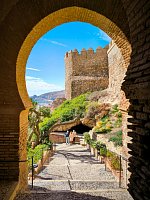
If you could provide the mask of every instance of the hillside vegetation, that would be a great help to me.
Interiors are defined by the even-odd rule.
[[[83,94],[71,100],[67,100],[65,101],[58,107],[53,111],[51,117],[47,118],[44,118],[43,122],[39,125],[41,131],[48,131],[50,127],[51,127],[57,122],[63,122],[71,120],[78,117],[79,118],[83,118],[85,114],[86,110],[86,108],[88,104],[87,98],[89,94],[87,93],[85,94]]]
[[[112,105],[108,103],[98,103],[98,101],[90,101],[89,99],[90,93],[86,93],[79,96],[70,100],[65,101],[51,113],[51,116],[49,117],[44,118],[42,122],[39,125],[40,131],[43,132],[47,132],[54,124],[58,122],[59,123],[68,121],[72,120],[76,118],[82,118],[86,119],[87,118],[93,120],[93,121],[95,125],[92,130],[98,134],[107,134],[109,141],[113,141],[116,145],[122,145],[122,133],[121,129],[122,125],[122,115],[119,109],[117,104],[113,105]]]

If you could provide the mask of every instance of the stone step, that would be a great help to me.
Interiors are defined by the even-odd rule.
[[[76,180],[71,180],[70,182],[70,186],[72,190],[91,190],[106,189],[114,189],[118,188],[118,183],[115,181],[110,180],[108,181],[109,180],[105,181],[107,180],[101,181],[93,181],[89,180],[91,181],[86,180],[82,181],[84,180],[80,181]]]
[[[59,190],[57,191],[64,190],[81,190],[79,191],[86,190],[91,190],[108,189],[118,189],[118,183],[112,180],[107,181],[105,180],[101,181],[97,180],[46,180],[42,181],[38,180],[40,181],[34,181],[34,188],[40,187],[40,189],[53,190]]]
[[[39,179],[43,180],[45,179],[58,180],[66,180],[71,179],[76,180],[80,179],[85,180],[94,180],[99,178],[99,180],[115,180],[115,178],[109,170],[105,171],[105,167],[104,164],[85,164],[85,163],[83,164],[73,165],[50,165],[45,168],[42,172],[37,175],[35,180]]]
[[[69,183],[69,181],[67,180],[43,180],[45,181],[41,180],[43,181],[34,181],[34,190],[44,191],[48,190],[53,191],[51,190],[56,191],[65,191],[63,190],[67,191],[67,190],[69,191],[71,189]],[[30,186],[31,189],[31,182],[29,186]]]
[[[15,200],[39,200],[43,199],[50,200],[88,200],[107,200],[105,199],[114,200],[133,200],[132,198],[126,190],[122,189],[108,189],[106,190],[102,189],[100,190],[96,190],[80,191],[47,191],[33,190],[23,194],[17,196]]]

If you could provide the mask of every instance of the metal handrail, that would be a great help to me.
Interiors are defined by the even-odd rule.
[[[41,148],[43,149],[39,149],[35,154],[32,155],[34,156],[29,157],[27,161],[31,160],[32,159],[31,169],[32,173],[32,188],[33,190],[34,182],[34,180],[33,182],[34,178],[34,158],[38,152],[42,151],[42,160],[41,158],[42,162],[42,166],[43,164],[43,150],[46,149],[48,150],[48,148]]]
[[[119,167],[120,165],[119,172],[119,188],[121,188],[121,178],[122,164],[122,159],[126,161],[126,186],[127,184],[127,164],[129,161],[129,160],[120,154],[117,153],[113,151],[106,148],[106,158],[107,156],[107,151],[109,151],[115,154],[119,157]],[[106,164],[106,160],[105,162],[105,172],[107,168]]]
[[[123,154],[119,154],[111,150],[106,148],[106,149],[115,154],[119,157],[121,156],[123,160],[124,158],[124,160],[129,162],[128,158],[126,158],[123,156],[121,155]]]

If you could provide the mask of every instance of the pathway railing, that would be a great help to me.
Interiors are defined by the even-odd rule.
[[[110,152],[116,156],[117,157],[116,162],[119,162],[119,167],[118,165],[119,173],[119,188],[123,187],[122,186],[122,178],[125,178],[124,185],[127,189],[128,175],[128,171],[127,167],[128,169],[128,164],[129,160],[120,154],[117,153],[106,148],[106,154],[104,162],[105,162],[105,172],[107,169],[107,159],[109,160],[108,152]],[[123,163],[122,164],[123,160],[125,163],[125,168],[124,168],[125,170],[123,171]],[[125,173],[125,177],[123,176],[122,175],[123,172],[126,172]],[[112,162],[114,162],[116,161],[112,159]]]
[[[47,149],[49,148],[42,148],[40,149],[34,154],[30,157],[28,157],[28,168],[30,173],[30,170],[32,175],[31,179],[32,183],[31,184],[32,189],[34,185],[34,180],[35,168],[39,167],[38,166],[38,164],[36,163],[34,163],[36,157],[39,153],[40,151],[41,153],[41,160],[42,168],[44,163],[43,162],[43,153],[45,149],[49,150]],[[31,163],[30,161],[31,159]]]
[[[127,188],[128,180],[128,166],[129,160],[122,155],[115,152],[107,148],[105,144],[105,147],[100,147],[100,148],[97,152],[99,156],[104,157],[104,160],[102,161],[101,159],[101,163],[102,162],[104,162],[105,166],[105,171],[107,170],[108,166],[107,166],[109,162],[109,166],[110,165],[113,163],[113,164],[117,165],[117,170],[115,168],[114,170],[112,166],[110,166],[111,168],[111,169],[114,173],[114,171],[119,171],[119,178],[118,176],[119,182],[119,188],[121,188],[123,184],[124,189],[125,188]],[[110,152],[111,153],[115,156],[108,156]],[[91,146],[89,145],[90,155],[91,153]],[[99,153],[101,152],[101,149],[103,149],[103,154]]]

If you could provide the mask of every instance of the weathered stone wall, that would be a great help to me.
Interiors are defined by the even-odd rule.
[[[131,142],[131,138],[127,135],[128,128],[127,130],[127,124],[129,124],[127,120],[129,116],[128,115],[127,111],[129,106],[129,101],[127,100],[123,91],[121,91],[121,87],[122,83],[124,80],[125,74],[127,70],[127,66],[120,50],[114,42],[113,39],[109,45],[109,50],[107,51],[108,55],[109,76],[109,89],[115,97],[115,99],[118,99],[119,105],[120,110],[121,108],[122,114],[122,120],[123,144],[122,150],[121,154],[122,154],[124,158],[128,159],[129,157],[129,150],[127,146],[127,144]],[[128,170],[127,171],[128,162],[127,162],[124,160],[122,160],[123,175],[123,179],[125,186],[128,182],[129,177],[130,179],[130,174]]]
[[[66,141],[65,136],[64,138],[64,133],[57,132],[59,133],[55,132],[51,132],[49,135],[49,139],[54,143],[65,143]]]
[[[82,76],[78,77],[80,76],[72,78],[71,87],[72,88],[70,98],[73,98],[83,93],[91,91],[92,93],[92,91],[96,91],[101,89],[105,89],[106,86],[107,88],[108,82],[108,78],[94,77],[86,77]]]
[[[120,97],[120,92],[122,83],[125,76],[125,74],[127,70],[127,65],[126,67],[124,59],[120,50],[114,42],[113,39],[109,45],[109,48],[107,52],[108,56],[108,60],[109,78],[109,84],[108,88],[116,95],[119,100],[121,100]]]
[[[113,96],[114,94],[118,100],[119,104],[119,108],[121,109],[122,113],[122,118],[123,116],[122,123],[123,138],[124,156],[127,157],[128,157],[128,152],[127,143],[131,142],[130,141],[130,139],[127,135],[127,120],[128,116],[127,112],[129,105],[129,103],[125,96],[124,92],[122,90],[121,92],[121,87],[122,83],[124,80],[125,75],[128,66],[126,65],[123,57],[120,50],[114,42],[113,39],[109,45],[109,48],[107,52],[108,54],[108,59],[109,77],[109,85],[108,89],[112,92]]]
[[[80,55],[76,49],[72,52],[66,53],[65,57],[66,73],[65,88],[66,94],[66,98],[69,99],[73,98],[85,92],[99,90],[107,88],[108,84],[108,63],[107,52],[107,48],[102,49],[101,47],[98,47],[95,53],[93,49],[89,48],[87,51],[83,48]]]

